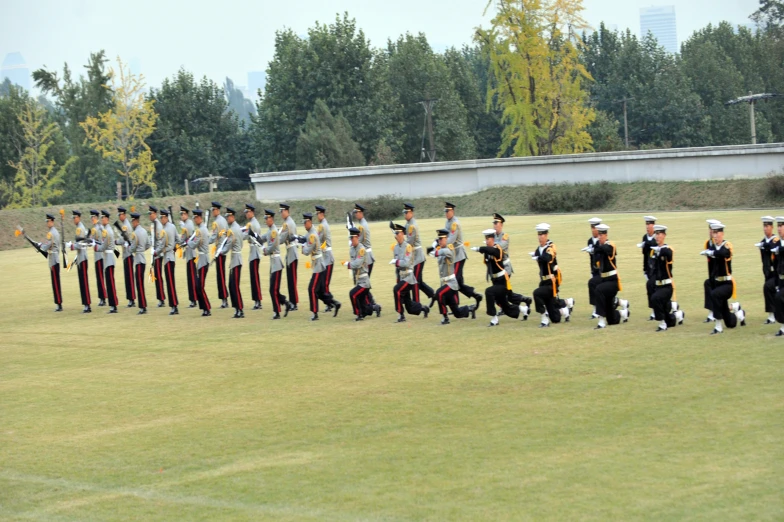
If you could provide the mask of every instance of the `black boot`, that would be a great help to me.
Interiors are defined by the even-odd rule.
[[[111,306],[108,313],[110,314],[114,314],[118,313],[118,310],[116,306]]]
[[[319,320],[318,313],[312,313],[312,315],[310,319],[312,321],[317,321]]]
[[[480,307],[479,306],[483,299],[483,296],[480,294],[475,292],[473,296],[473,297],[476,301],[476,307]]]
[[[395,321],[398,323],[406,322],[406,318],[405,318],[404,314],[400,313],[398,319]]]
[[[161,308],[165,306],[165,302],[163,300],[159,300],[157,306],[159,308]]]
[[[450,324],[450,321],[447,314],[444,314],[442,319],[440,323],[441,325],[445,325]]]
[[[195,308],[197,305],[198,304],[194,301],[191,301],[189,304],[189,308]]]
[[[381,305],[377,304],[373,304],[373,310],[376,314],[376,317],[380,317],[381,312],[382,308]]]
[[[63,308],[61,304],[58,304],[54,311],[55,312],[62,312],[63,310]]]
[[[169,313],[169,315],[177,315],[179,314],[177,305],[176,307],[172,307]]]
[[[281,319],[281,317],[279,313],[275,313],[272,318],[273,320],[277,320]]]
[[[143,315],[147,313],[147,309],[145,308],[140,308],[138,312],[137,311],[137,315]]]
[[[101,299],[99,302],[98,306],[101,307],[106,306],[106,301],[105,299]]]
[[[341,307],[342,306],[340,302],[333,300],[333,305],[329,305],[334,310],[333,317],[336,317]]]
[[[89,306],[85,306],[82,313],[86,314],[87,313],[91,313],[91,307]]]
[[[428,306],[423,306],[423,310],[422,310],[425,319],[427,318],[430,312],[430,307]]]
[[[129,300],[128,304],[127,305],[128,308],[132,308],[135,307],[135,304],[134,300]]]
[[[204,310],[201,315],[202,317],[206,317],[211,316],[211,312],[208,310]]]
[[[262,305],[261,301],[256,301],[254,305],[253,310],[260,310],[262,309]]]
[[[222,303],[220,307],[220,308],[224,309],[229,307],[228,302],[225,298],[223,301],[222,299]]]

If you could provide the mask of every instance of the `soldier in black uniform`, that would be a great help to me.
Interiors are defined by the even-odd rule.
[[[780,243],[771,250],[777,255],[776,262],[776,268],[778,283],[778,290],[774,300],[775,320],[781,325],[779,330],[775,336],[784,336],[784,252],[779,252],[780,248]],[[784,235],[784,216],[776,217],[779,236]]]
[[[711,335],[723,333],[722,320],[727,328],[735,328],[740,321],[741,326],[745,326],[745,312],[738,301],[729,304],[728,300],[736,298],[736,285],[732,273],[733,246],[730,242],[724,240],[724,225],[720,223],[715,223],[710,226],[714,232],[713,249],[702,251],[701,254],[713,258],[713,273],[714,287],[711,293],[713,308],[713,316],[715,320],[715,325]]]
[[[618,324],[622,321],[627,322],[630,315],[628,300],[616,300],[617,292],[622,291],[622,287],[617,268],[617,253],[615,244],[607,239],[609,225],[601,224],[596,227],[599,233],[599,244],[595,247],[594,252],[600,271],[601,282],[596,288],[597,315],[599,320],[595,329],[604,329],[608,325]],[[620,303],[622,310],[616,310],[616,306]]]
[[[565,300],[559,298],[558,293],[562,278],[562,274],[558,265],[556,245],[549,240],[550,225],[546,223],[541,223],[536,226],[540,246],[531,254],[532,259],[538,263],[539,271],[539,286],[534,290],[533,295],[537,313],[541,314],[540,328],[549,327],[551,323],[560,323],[563,317],[565,323],[569,321],[574,302],[573,297]]]
[[[594,250],[599,241],[596,226],[602,223],[602,218],[595,217],[588,220],[591,227],[591,237],[588,239],[586,248],[581,249],[589,254],[589,264],[591,277],[588,282],[589,300],[589,304],[593,307],[591,317],[592,320],[598,318],[596,311],[596,306],[595,289],[597,285],[601,283],[601,279],[594,255]]]
[[[653,281],[653,259],[650,254],[651,248],[657,245],[654,235],[654,228],[656,220],[655,216],[644,216],[646,227],[646,234],[643,235],[641,242],[636,245],[642,249],[643,265],[643,272],[646,282],[646,289],[648,301],[648,307],[652,310],[648,320],[655,320],[651,298],[655,290],[655,285]]]
[[[652,260],[652,279],[655,289],[651,297],[655,318],[660,323],[656,331],[659,332],[683,323],[685,316],[683,311],[676,309],[672,300],[675,296],[675,285],[673,277],[673,251],[666,243],[667,226],[655,224],[654,231],[656,246],[652,247],[650,253]]]
[[[704,282],[704,308],[708,310],[709,314],[703,322],[706,323],[710,323],[714,322],[713,311],[713,306],[711,294],[714,287],[713,270],[714,261],[712,257],[707,256],[707,261],[708,277]],[[706,221],[708,225],[708,239],[705,241],[704,246],[705,251],[713,249],[714,247],[713,239],[715,234],[711,226],[712,225],[720,222],[714,219],[708,219]]]
[[[761,251],[762,268],[764,280],[763,291],[765,307],[768,316],[764,324],[774,324],[776,321],[774,311],[774,300],[776,295],[778,283],[777,265],[778,249],[774,254],[773,249],[779,246],[779,238],[773,234],[773,225],[774,217],[765,215],[762,219],[764,236],[760,242],[754,245]]]
[[[524,312],[521,308],[526,305],[515,305],[509,302],[508,295],[511,291],[511,285],[509,276],[504,267],[503,260],[503,250],[495,242],[495,229],[489,229],[482,231],[485,238],[485,247],[471,247],[472,250],[483,254],[488,277],[493,284],[485,290],[486,304],[486,312],[491,318],[490,327],[499,325],[499,321],[496,304],[501,308],[506,316],[516,319]]]

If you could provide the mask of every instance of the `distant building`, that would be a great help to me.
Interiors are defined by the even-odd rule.
[[[640,8],[640,21],[641,37],[645,37],[648,32],[652,33],[660,45],[667,51],[671,53],[675,53],[679,52],[676,28],[676,15],[674,6],[653,6],[646,8]]]
[[[266,73],[263,71],[252,71],[247,73],[248,86],[248,90],[251,94],[251,96],[246,96],[252,101],[256,101],[258,97],[257,91],[259,90],[263,91],[266,83]]]
[[[18,85],[29,91],[31,87],[30,77],[30,72],[22,55],[18,52],[14,52],[6,55],[0,67],[0,82],[8,78],[11,83]]]

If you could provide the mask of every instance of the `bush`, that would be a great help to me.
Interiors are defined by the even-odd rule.
[[[784,175],[780,174],[772,174],[766,178],[765,182],[766,194],[768,195],[769,199],[778,200],[784,199]]]
[[[382,221],[391,220],[401,222],[403,219],[402,211],[404,203],[403,199],[398,195],[383,195],[376,198],[361,203],[367,210],[365,216],[368,221]]]
[[[565,212],[588,211],[600,209],[611,202],[614,196],[614,187],[608,182],[601,182],[597,184],[570,184],[539,186],[532,190],[528,202],[529,211],[533,213],[548,213]]]

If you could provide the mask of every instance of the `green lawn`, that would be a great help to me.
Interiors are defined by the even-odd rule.
[[[535,314],[527,323],[503,318],[500,327],[489,329],[486,315],[440,327],[437,314],[396,325],[392,302],[391,234],[385,224],[374,224],[374,294],[385,309],[381,317],[354,323],[348,305],[349,276],[341,270],[334,274],[333,291],[348,313],[308,322],[305,263],[300,268],[300,311],[273,323],[263,261],[264,310],[235,322],[229,310],[216,310],[210,319],[184,307],[173,319],[155,307],[143,318],[123,307],[116,317],[95,306],[93,315],[80,315],[76,272],[63,275],[65,313],[54,314],[45,261],[30,249],[0,252],[3,311],[0,356],[0,520],[111,520],[148,519],[403,520],[620,519],[781,520],[784,516],[784,341],[773,336],[777,326],[765,326],[759,253],[752,245],[761,237],[760,212],[662,213],[658,222],[670,225],[678,299],[687,316],[685,325],[660,334],[648,318],[638,242],[645,229],[640,215],[604,215],[618,248],[625,297],[633,303],[630,323],[594,332],[587,299],[587,259],[580,251],[589,235],[588,215],[548,216],[564,276],[563,296],[577,298],[573,321],[540,331]],[[722,219],[736,251],[734,267],[749,326],[710,337],[701,303],[706,261],[700,255],[708,216]],[[535,216],[509,217],[515,290],[529,295],[536,284],[535,264],[525,255],[536,246]],[[490,218],[463,219],[467,239],[477,246]],[[466,280],[482,289],[486,286],[478,254],[470,253]],[[338,262],[346,258],[345,230],[337,222],[333,227]],[[427,239],[444,220],[424,220],[419,223]],[[178,262],[180,299],[186,299],[184,263]],[[428,257],[425,280],[435,285],[436,266]],[[242,286],[246,303],[251,299],[246,271]],[[215,282],[211,276],[208,288],[215,305]]]

